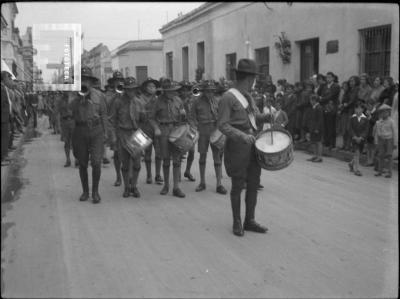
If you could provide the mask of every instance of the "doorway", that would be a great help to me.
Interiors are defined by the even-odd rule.
[[[312,39],[299,42],[300,46],[300,77],[301,81],[308,80],[313,74],[318,74],[319,70],[319,38],[314,38],[316,39]]]

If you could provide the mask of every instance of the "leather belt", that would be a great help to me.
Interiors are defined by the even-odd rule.
[[[91,120],[84,122],[80,122],[78,121],[76,122],[76,126],[81,126],[94,127],[100,125],[100,120],[98,119],[94,119],[96,120],[90,121]]]

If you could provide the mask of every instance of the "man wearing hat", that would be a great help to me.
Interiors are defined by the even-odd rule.
[[[179,187],[179,181],[181,169],[181,154],[168,140],[170,134],[177,126],[181,124],[182,120],[186,115],[183,104],[177,92],[181,87],[177,82],[172,82],[168,79],[163,79],[160,83],[163,92],[157,99],[152,112],[150,121],[153,125],[155,132],[155,136],[160,136],[160,144],[161,154],[163,162],[164,186],[160,194],[165,196],[169,191],[169,178],[170,160],[173,159],[173,195],[177,197],[186,197]]]
[[[111,118],[111,122],[114,132],[113,136],[117,138],[116,144],[121,163],[122,177],[123,177],[124,187],[123,197],[128,197],[131,193],[135,197],[140,197],[140,193],[137,187],[137,182],[141,165],[141,150],[137,148],[132,148],[129,144],[129,140],[133,133],[139,128],[139,124],[145,116],[144,108],[140,99],[139,99],[137,91],[140,86],[133,77],[127,77],[124,83],[124,92],[121,97],[116,98],[115,102],[112,107]],[[132,173],[132,176],[130,180],[130,173]]]
[[[233,233],[238,236],[243,236],[245,230],[261,233],[267,233],[267,228],[259,224],[255,220],[255,208],[257,200],[257,191],[260,181],[261,169],[256,159],[255,150],[255,135],[257,131],[257,122],[261,123],[269,121],[270,115],[261,114],[256,106],[254,101],[249,93],[255,81],[257,73],[257,67],[255,61],[248,59],[241,59],[238,64],[237,70],[235,68],[237,81],[234,87],[225,92],[219,103],[218,112],[218,128],[227,138],[225,146],[225,159],[224,159],[226,171],[232,182],[232,187],[230,195],[233,218]],[[241,198],[241,192],[246,182],[247,184],[245,199],[246,207],[246,216],[242,227],[240,210]]]
[[[183,103],[186,113],[186,115],[189,115],[193,101],[192,93],[191,88],[192,90],[192,85],[189,81],[185,80],[184,80],[180,82],[181,88],[179,91],[179,95]],[[188,152],[188,153],[185,172],[184,173],[184,177],[185,177],[190,181],[195,181],[195,179],[191,173],[191,167],[194,160],[194,145]]]
[[[71,166],[70,152],[72,147],[72,136],[75,124],[70,107],[70,103],[73,98],[73,93],[66,91],[62,93],[62,97],[58,103],[57,111],[58,110],[60,116],[61,130],[61,139],[64,143],[64,149],[66,157],[66,162],[64,167],[68,167]]]
[[[217,183],[216,192],[222,194],[228,193],[221,183],[222,173],[222,165],[223,149],[220,149],[210,143],[211,134],[217,129],[218,111],[218,103],[213,93],[218,89],[214,81],[203,81],[197,86],[202,94],[195,99],[190,111],[189,118],[190,125],[196,128],[199,132],[198,151],[200,154],[199,162],[200,174],[200,183],[196,189],[196,193],[206,189],[205,176],[206,162],[209,145],[211,146]]]
[[[151,159],[152,153],[152,149],[154,146],[155,156],[155,182],[160,185],[164,182],[160,174],[161,170],[161,156],[159,142],[159,137],[154,137],[154,129],[152,125],[149,120],[155,104],[157,98],[156,93],[157,87],[158,89],[160,85],[158,81],[149,77],[143,82],[141,86],[142,92],[140,98],[144,107],[146,113],[146,117],[143,122],[139,124],[144,133],[153,140],[152,146],[150,146],[146,149],[144,158],[146,167],[147,175],[146,183],[151,184],[152,182]]]
[[[113,136],[115,130],[112,130],[111,119],[112,117],[111,112],[113,108],[113,105],[117,98],[120,98],[122,94],[121,91],[122,91],[121,87],[124,83],[124,79],[122,73],[119,71],[114,71],[112,77],[107,80],[109,88],[107,88],[105,93],[108,118],[108,127],[111,130],[108,130],[107,143],[109,144],[110,148],[114,153],[113,154],[114,167],[116,172],[116,180],[113,186],[120,186],[122,182],[121,173],[121,164],[116,145],[111,141],[116,140],[116,136]],[[105,157],[108,161],[104,152],[103,161]]]
[[[101,172],[101,164],[103,153],[103,146],[107,130],[107,112],[104,100],[104,95],[100,92],[92,87],[98,79],[93,76],[90,68],[86,67],[82,67],[81,72],[81,91],[76,94],[70,105],[72,116],[75,122],[75,126],[72,139],[73,153],[75,157],[79,162],[79,171],[83,192],[79,201],[86,201],[89,197],[88,173],[87,171],[89,159],[91,159],[92,175],[92,195],[93,203],[99,203],[101,199],[98,190]]]

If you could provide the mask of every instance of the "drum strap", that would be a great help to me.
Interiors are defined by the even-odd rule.
[[[249,104],[245,97],[236,89],[235,88],[231,88],[227,91],[230,92],[236,98],[247,112],[247,114],[249,118],[249,120],[253,128],[253,129],[257,130],[257,127],[254,114],[248,111],[247,109]]]

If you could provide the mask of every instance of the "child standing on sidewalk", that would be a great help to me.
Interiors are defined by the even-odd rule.
[[[321,106],[318,101],[318,96],[314,94],[310,98],[310,102],[312,109],[310,112],[308,126],[310,131],[311,143],[313,143],[315,155],[311,158],[306,160],[313,162],[322,162],[322,147],[323,125],[323,110]]]
[[[376,124],[376,142],[378,146],[379,160],[378,171],[374,176],[381,176],[383,172],[383,169],[385,158],[388,159],[388,173],[384,176],[389,179],[392,175],[393,154],[393,150],[397,147],[397,141],[394,137],[395,133],[395,125],[393,121],[390,116],[391,107],[383,103],[378,109],[380,117]]]
[[[359,169],[359,159],[364,147],[365,142],[368,134],[369,122],[367,118],[363,113],[363,109],[364,109],[363,105],[361,101],[356,103],[355,110],[355,114],[353,114],[350,120],[350,128],[349,128],[352,144],[354,151],[354,155],[352,161],[348,164],[350,169],[354,174],[358,176],[363,176]]]

